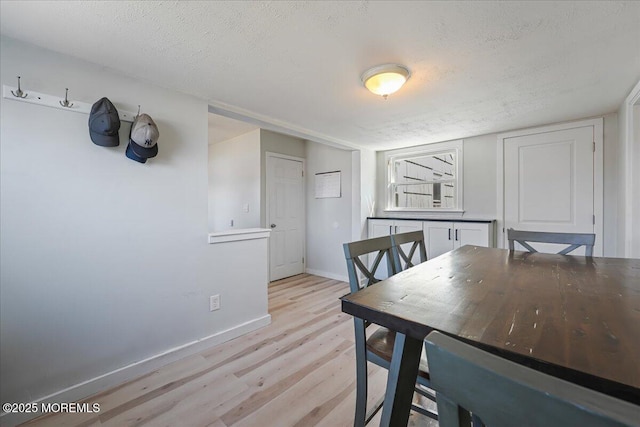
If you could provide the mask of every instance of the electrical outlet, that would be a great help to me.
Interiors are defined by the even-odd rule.
[[[220,298],[219,294],[214,295],[210,296],[210,311],[220,310]]]

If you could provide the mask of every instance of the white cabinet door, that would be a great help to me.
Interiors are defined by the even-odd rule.
[[[368,234],[369,238],[380,237],[392,234],[392,228],[395,222],[391,220],[369,220],[369,232]]]
[[[369,238],[379,237],[392,234],[404,233],[412,231],[423,230],[422,221],[406,220],[392,220],[370,219],[369,222]]]
[[[423,224],[428,258],[431,259],[459,247],[466,245],[473,245],[487,247],[493,247],[493,229],[492,224],[488,223],[458,222],[426,221]]]
[[[474,223],[467,222],[463,223],[454,223],[454,247],[457,248],[466,245],[471,245],[487,247],[491,247],[492,245],[490,239],[490,224],[484,223]]]
[[[421,221],[405,220],[395,220],[393,223],[393,234],[397,234],[402,233],[414,231],[423,230],[423,226]]]
[[[421,221],[395,220],[393,228],[394,234],[397,234],[415,231],[423,231],[423,224]],[[420,254],[418,250],[416,250],[412,258],[412,262],[415,266],[420,263]],[[411,251],[412,243],[408,243],[401,246],[405,254],[407,254]]]
[[[442,254],[450,251],[454,248],[453,231],[453,222],[429,221],[423,222],[423,227],[427,249],[427,253],[428,259],[432,259]]]

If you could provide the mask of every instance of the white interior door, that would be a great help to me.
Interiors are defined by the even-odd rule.
[[[270,154],[266,157],[267,179],[266,187],[267,193],[267,224],[271,227],[270,246],[270,277],[271,281],[299,274],[304,272],[304,191],[303,161],[289,158],[280,157]]]
[[[514,137],[504,139],[504,227],[530,231],[580,233],[594,233],[594,126],[580,127]],[[542,252],[556,252],[560,249],[555,245],[534,244],[535,248]],[[585,253],[583,247],[581,253],[577,250],[572,253],[577,255]]]

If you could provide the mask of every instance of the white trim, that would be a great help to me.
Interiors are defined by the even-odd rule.
[[[266,151],[265,154],[266,158],[271,157],[275,157],[290,160],[297,161],[301,161],[303,164],[303,168],[305,163],[305,159],[299,157],[282,154],[279,153]]]
[[[217,333],[181,345],[88,380],[58,391],[33,401],[35,403],[74,402],[103,391],[153,371],[168,364],[230,340],[268,325],[271,323],[271,315],[267,315],[257,318]],[[0,418],[2,426],[13,426],[44,414],[38,413],[1,413]]]
[[[497,248],[506,248],[504,241],[506,235],[504,232],[504,137],[502,134],[498,134],[497,137],[496,153],[497,161],[497,194],[496,201],[497,205],[496,214],[495,246]]]
[[[504,139],[529,135],[552,132],[571,129],[590,126],[595,126],[598,122],[602,125],[603,118],[601,117],[594,118],[562,123],[554,124],[516,130],[498,134],[498,138]]]
[[[593,127],[595,147],[594,160],[594,188],[594,200],[593,198],[595,219],[594,232],[597,236],[594,248],[594,254],[597,256],[604,256],[604,241],[605,237],[604,232],[604,119],[601,117],[592,120],[594,124]]]
[[[593,127],[593,135],[596,148],[594,156],[594,213],[596,217],[596,222],[594,226],[594,231],[597,236],[594,248],[594,254],[601,257],[603,253],[604,230],[603,226],[604,198],[603,153],[603,117],[596,118],[513,131],[497,135],[497,215],[496,246],[500,248],[506,248],[506,234],[503,230],[504,224],[504,140],[510,138],[536,134],[566,130],[582,127]]]
[[[633,117],[634,107],[640,100],[640,80],[626,98],[623,105],[626,113],[622,119],[626,124],[625,135],[621,136],[620,141],[625,154],[624,177],[624,200],[625,204],[624,215],[625,232],[624,233],[624,257],[632,257],[633,229],[633,200],[632,200],[634,188],[633,174],[634,122]]]
[[[445,209],[447,208],[439,209],[436,208],[432,209],[406,208],[397,208],[395,209],[384,209],[384,212],[389,213],[399,213],[406,212],[410,213],[415,212],[420,215],[434,215],[439,216],[451,214],[455,215],[459,214],[462,215],[465,211],[461,209]]]
[[[208,244],[214,244],[235,241],[259,239],[264,238],[269,238],[271,230],[270,229],[256,228],[250,229],[242,229],[230,230],[221,232],[209,233],[208,238]]]
[[[342,281],[348,283],[349,281],[348,276],[345,276],[332,273],[321,270],[311,269],[307,268],[306,270],[305,268],[305,273],[314,275],[331,279],[336,280]]]
[[[11,92],[13,91],[17,91],[17,87],[14,87],[3,85],[3,98],[16,101],[29,103],[42,106],[59,109],[65,111],[80,113],[85,114],[90,114],[93,104],[79,101],[74,99],[68,100],[73,104],[69,107],[64,107],[59,103],[65,100],[60,96],[50,95],[29,90],[24,90],[26,96],[23,98],[14,96]],[[125,111],[118,108],[118,114],[121,121],[133,122],[137,114],[133,112]]]
[[[265,225],[271,224],[270,215],[270,200],[269,169],[269,165],[272,158],[279,158],[288,160],[299,161],[302,163],[302,172],[303,176],[302,191],[302,231],[301,235],[302,239],[302,253],[303,263],[302,268],[304,273],[307,264],[306,251],[306,182],[307,178],[306,167],[306,160],[303,158],[272,152],[266,151],[265,156]],[[271,251],[269,246],[268,268],[269,282],[274,281],[271,276]]]
[[[336,138],[314,131],[268,116],[260,114],[225,103],[210,100],[208,108],[209,112],[256,125],[260,128],[308,140],[343,149],[360,149],[364,147],[345,140]]]

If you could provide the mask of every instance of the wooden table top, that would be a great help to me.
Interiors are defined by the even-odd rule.
[[[597,258],[521,252],[471,246],[465,246],[412,268],[358,292],[341,298],[343,311],[421,340],[434,329],[538,369],[640,404],[640,259]]]

